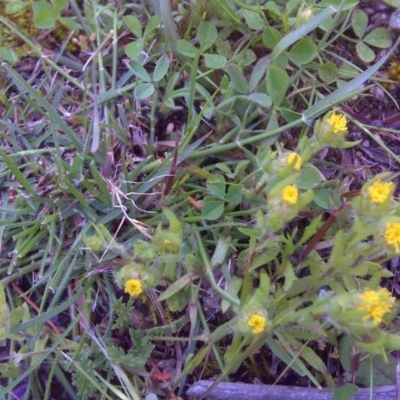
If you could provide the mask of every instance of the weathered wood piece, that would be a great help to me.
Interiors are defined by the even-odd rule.
[[[222,382],[206,396],[206,399],[227,400],[331,400],[333,396],[332,392],[326,389],[306,388],[289,386],[269,385],[234,383],[226,383]],[[396,387],[394,385],[372,388],[372,398],[375,400],[396,400]],[[205,393],[206,391],[213,383],[212,381],[199,381],[191,386],[187,391],[186,395],[192,398],[198,397]],[[370,389],[361,388],[356,395],[351,398],[353,400],[365,400],[370,398]]]

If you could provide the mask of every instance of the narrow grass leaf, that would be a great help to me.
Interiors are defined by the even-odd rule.
[[[2,68],[3,67],[11,77],[16,85],[23,91],[21,92],[27,92],[32,99],[41,107],[46,111],[51,122],[58,126],[68,137],[71,142],[75,145],[78,151],[83,151],[83,146],[82,139],[70,128],[48,101],[44,99],[42,95],[35,89],[17,72],[13,68],[6,64],[3,64]]]
[[[35,198],[37,198],[37,194],[36,192],[30,183],[21,172],[14,164],[12,161],[6,154],[3,150],[0,150],[0,155],[9,168],[10,170],[17,180],[27,191],[30,194]]]

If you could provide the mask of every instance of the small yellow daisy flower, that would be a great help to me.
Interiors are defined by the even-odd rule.
[[[290,164],[294,163],[293,169],[298,171],[301,167],[303,162],[302,157],[298,154],[294,152],[293,152],[289,154],[287,158],[287,165],[292,165]]]
[[[264,331],[266,327],[266,319],[263,315],[254,314],[247,320],[247,325],[250,327],[253,334],[258,334]]]
[[[293,205],[297,203],[299,195],[299,192],[297,188],[293,185],[290,185],[283,188],[282,193],[282,200],[286,203],[290,205]]]
[[[141,281],[137,279],[130,279],[126,281],[125,285],[124,292],[129,294],[130,296],[135,297],[140,295],[143,291],[143,289]]]
[[[393,248],[396,253],[400,253],[400,222],[390,222],[386,224],[386,226],[384,234],[384,239],[387,245],[391,246]]]
[[[363,318],[363,320],[368,321],[372,321],[377,325],[381,323],[385,314],[389,313],[393,308],[395,299],[391,295],[387,289],[381,288],[379,291],[368,289],[360,296],[361,303],[359,309],[366,312],[366,314]]]
[[[378,180],[368,187],[368,194],[372,202],[380,204],[384,202],[387,198],[387,197],[391,195],[396,185],[392,182],[383,182],[380,180]]]
[[[347,121],[346,116],[335,113],[333,113],[329,118],[327,122],[332,127],[333,131],[335,134],[339,132],[341,132],[347,130]]]

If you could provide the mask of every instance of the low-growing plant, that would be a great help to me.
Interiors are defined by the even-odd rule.
[[[203,374],[216,378],[213,386],[229,377],[236,379],[244,365],[257,364],[258,355],[266,366],[263,382],[280,384],[290,370],[318,388],[328,386],[346,399],[358,388],[349,384],[375,385],[366,379],[367,373],[394,364],[390,352],[400,349],[395,296],[387,290],[393,275],[386,264],[400,253],[400,208],[396,198],[395,173],[385,172],[351,183],[350,175],[356,168],[341,168],[334,157],[360,147],[360,132],[376,142],[397,163],[400,158],[349,112],[379,80],[373,76],[387,62],[393,49],[364,71],[359,65],[372,60],[365,46],[375,46],[381,28],[367,33],[368,18],[354,1],[197,1],[194,9],[165,0],[117,5],[90,0],[80,6],[70,1],[77,14],[71,17],[92,41],[77,59],[67,54],[64,46],[54,60],[43,53],[41,46],[2,15],[0,21],[31,49],[41,73],[26,77],[15,65],[14,48],[0,47],[6,84],[1,98],[4,109],[1,118],[0,179],[3,187],[0,214],[1,263],[0,306],[0,338],[10,349],[0,365],[1,395],[49,399],[61,385],[70,398],[151,398],[178,395]],[[63,22],[66,1],[44,2],[8,3],[6,13],[33,11],[36,28],[54,27]],[[335,46],[338,41],[358,48],[354,58],[348,60]],[[396,64],[391,60],[389,77],[394,78]],[[366,357],[371,360],[370,370],[361,363]],[[324,166],[336,171],[329,178]],[[385,48],[391,46],[385,29]],[[344,387],[337,391],[338,375]],[[328,364],[335,363],[336,377]]]

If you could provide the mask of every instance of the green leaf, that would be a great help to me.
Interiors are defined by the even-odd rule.
[[[330,83],[334,82],[338,77],[338,69],[334,63],[330,62],[326,62],[319,67],[319,76],[322,81],[329,84]]]
[[[229,187],[227,192],[225,198],[229,205],[237,205],[241,203],[243,193],[241,187],[236,185],[233,185]]]
[[[215,42],[217,40],[218,34],[216,27],[211,23],[206,21],[203,21],[199,26],[197,30],[197,37],[199,41],[202,50],[206,50],[212,46]]]
[[[287,123],[290,123],[298,120],[301,118],[301,114],[296,112],[291,109],[281,107],[280,110],[283,117]]]
[[[264,30],[262,36],[262,40],[265,46],[269,49],[273,49],[282,38],[282,34],[275,28],[270,26],[267,26]]]
[[[70,31],[77,32],[79,32],[79,27],[77,23],[71,18],[63,17],[59,17],[58,15],[57,20],[57,21],[61,23],[64,26]]]
[[[135,60],[132,60],[129,64],[133,70],[136,76],[147,82],[151,82],[151,78],[150,76],[145,69],[140,63]]]
[[[243,54],[243,62],[244,66],[248,66],[254,63],[257,58],[257,57],[254,52],[250,49],[247,49]]]
[[[191,42],[181,39],[183,40],[179,40],[177,46],[177,50],[179,53],[191,58],[194,58],[196,55],[198,51],[198,50]]]
[[[134,93],[135,97],[141,99],[145,99],[149,97],[154,93],[155,89],[153,84],[149,83],[144,83],[140,84],[135,88]]]
[[[161,24],[161,18],[159,15],[155,15],[151,17],[147,22],[143,36],[145,38],[154,32]]]
[[[344,3],[342,10],[343,11],[350,9],[359,3],[359,0],[347,0],[343,2],[344,1],[342,0],[323,0],[319,3],[319,7],[324,7],[333,6],[336,8],[340,7],[342,3]]]
[[[220,69],[225,68],[227,61],[227,60],[224,56],[211,54],[204,54],[204,59],[206,67],[213,69]]]
[[[141,24],[139,20],[136,16],[132,15],[127,15],[123,17],[123,21],[126,26],[137,38],[141,38],[142,36],[142,28]]]
[[[261,80],[264,76],[267,68],[270,63],[270,58],[266,56],[258,60],[252,71],[251,76],[249,82],[249,91],[254,91]]]
[[[354,396],[356,395],[359,389],[358,386],[357,386],[353,384],[348,383],[343,386],[339,388],[336,389],[332,398],[332,400],[349,400]]]
[[[176,235],[181,241],[182,239],[182,226],[180,220],[176,217],[174,213],[169,210],[170,209],[165,208],[162,213],[168,218],[170,226],[169,232],[172,234]]]
[[[222,201],[208,201],[210,202],[205,202],[202,211],[202,217],[207,220],[215,220],[219,218],[223,213],[224,209],[224,202]]]
[[[53,6],[55,14],[60,14],[61,11],[67,6],[68,2],[68,0],[53,0]]]
[[[316,56],[318,52],[317,47],[313,41],[307,37],[301,39],[293,46],[289,52],[289,57],[292,61],[301,65],[306,64],[312,61]]]
[[[264,20],[260,15],[261,14],[247,9],[243,11],[243,16],[249,28],[256,30],[262,29],[265,25],[265,21]]]
[[[272,102],[271,97],[263,93],[251,93],[249,96],[249,100],[265,108],[269,108],[272,106]]]
[[[157,82],[161,80],[165,76],[168,71],[170,63],[168,57],[164,55],[157,62],[154,72],[153,77],[153,81]]]
[[[273,14],[273,15],[281,17],[282,15],[281,9],[279,7],[276,1],[267,1],[266,6],[266,10]]]
[[[299,178],[295,181],[295,185],[300,189],[306,190],[314,188],[320,184],[322,179],[320,171],[317,168],[310,164],[308,164],[301,170],[301,174]]]
[[[331,209],[332,205],[334,205],[337,209],[341,204],[340,196],[339,196],[336,191],[329,189],[321,189],[319,190],[315,190],[314,195],[314,199],[315,203],[319,205],[322,208],[327,210]]]
[[[209,191],[217,197],[221,198],[219,199],[224,199],[225,195],[226,188],[226,184],[224,178],[220,175],[215,175],[215,176],[207,180],[206,185]]]
[[[34,14],[34,26],[40,29],[46,29],[54,27],[56,23],[56,19],[54,14],[55,13],[50,10],[46,9],[44,9]]]
[[[243,75],[242,71],[240,69],[237,65],[232,64],[227,66],[226,71],[227,72],[229,76],[233,86],[238,92],[243,94],[248,93],[249,90],[247,81],[246,80]]]
[[[10,49],[4,47],[0,47],[0,59],[4,60],[12,64],[13,63],[17,61],[18,59],[17,55]]]
[[[284,284],[283,289],[285,293],[291,288],[294,282],[294,281],[298,280],[298,279],[295,274],[294,271],[292,264],[287,259],[286,264],[286,266],[284,272],[285,283]]]
[[[233,282],[228,285],[226,292],[232,296],[233,297],[238,299],[238,296],[237,296],[242,285],[242,279],[235,276],[233,276],[232,281]],[[232,305],[232,303],[228,302],[226,299],[222,298],[221,303],[221,309],[222,313],[225,313]]]
[[[140,52],[143,50],[144,46],[144,41],[143,39],[139,39],[135,41],[130,43],[125,46],[125,53],[129,58],[134,59],[139,56]]]
[[[157,300],[162,301],[166,300],[177,293],[191,283],[193,279],[193,274],[189,273],[188,273],[176,281],[171,284],[159,297]]]
[[[386,28],[380,27],[378,27],[365,36],[364,41],[366,43],[372,46],[379,48],[388,48],[392,45],[392,41],[391,36],[389,32]]]
[[[351,24],[352,22],[352,27],[357,37],[361,39],[364,35],[366,31],[368,24],[368,17],[366,13],[362,10],[358,9],[353,12],[352,17]]]
[[[375,53],[363,42],[359,42],[356,46],[356,50],[357,54],[361,60],[367,63],[368,63],[372,62],[375,58]]]
[[[298,39],[306,36],[310,32],[317,28],[326,20],[330,18],[337,10],[331,6],[327,6],[324,10],[308,21],[295,30],[284,36],[274,48],[271,55],[273,61],[275,61],[279,55],[285,51],[289,47],[293,44],[298,41]]]
[[[15,1],[8,2],[6,3],[5,10],[6,14],[13,14],[18,12],[24,9],[28,4],[28,2],[26,1],[21,1],[13,0]]]
[[[279,107],[283,100],[285,96],[287,89],[289,85],[289,78],[286,72],[278,67],[274,65],[270,65],[267,71],[267,75],[266,79],[268,92],[272,99],[273,104],[277,107]]]
[[[371,361],[369,357],[366,357],[361,363],[357,370],[355,377],[355,383],[365,387],[370,387],[372,383],[374,387],[393,385],[396,379],[395,373],[397,361],[395,357],[390,354],[387,354],[388,362],[386,363],[382,356],[377,354],[378,355],[371,355],[372,359],[372,372],[371,369]],[[353,356],[353,350],[352,352],[353,343],[350,337],[346,335],[339,340],[339,349],[340,361],[344,369],[348,371],[351,367],[351,363]],[[373,382],[371,382],[371,375],[373,378]]]

